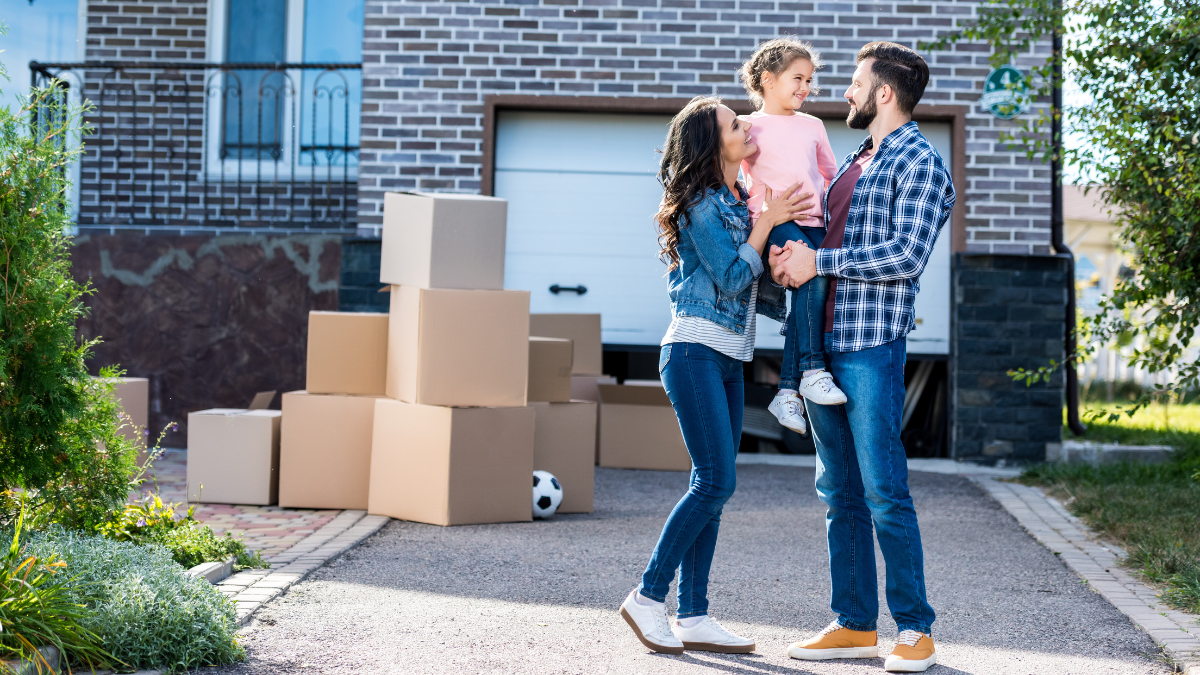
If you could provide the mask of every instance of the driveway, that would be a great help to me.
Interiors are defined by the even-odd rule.
[[[656,655],[643,648],[615,610],[638,580],[663,521],[686,486],[686,474],[597,469],[596,512],[529,523],[445,528],[394,521],[366,543],[320,570],[260,611],[245,633],[248,662],[211,672],[248,674],[271,673],[882,673],[882,659],[812,663],[790,660],[784,652],[789,642],[815,634],[831,620],[823,506],[814,496],[812,468],[740,464],[738,491],[725,508],[710,589],[711,613],[731,629],[757,639],[758,652],[743,656],[689,652],[677,657]],[[941,662],[929,673],[1014,674],[1163,674],[1171,672],[1152,641],[1031,538],[979,486],[960,476],[913,472],[910,481],[923,532],[930,601],[940,616],[933,628]],[[896,627],[886,615],[879,620],[881,653],[890,651]]]

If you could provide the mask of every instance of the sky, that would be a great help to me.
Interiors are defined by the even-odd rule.
[[[27,0],[0,0],[0,22],[7,26],[7,35],[0,35],[0,60],[8,74],[8,80],[0,79],[0,106],[11,107],[17,104],[19,96],[28,94],[30,83],[29,61],[58,62],[75,61],[79,58],[77,40],[78,12],[78,0],[35,0],[32,4]]]

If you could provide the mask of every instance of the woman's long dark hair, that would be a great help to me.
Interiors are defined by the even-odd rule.
[[[723,183],[723,169],[721,151],[721,131],[717,116],[717,107],[722,101],[715,96],[696,96],[672,120],[667,136],[657,177],[665,192],[656,219],[661,260],[672,270],[679,265],[678,249],[681,216],[702,197],[706,188],[718,190]]]

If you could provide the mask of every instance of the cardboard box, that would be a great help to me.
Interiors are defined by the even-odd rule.
[[[144,460],[147,438],[145,433],[148,422],[148,378],[122,377],[120,378],[95,378],[99,380],[112,381],[114,385],[113,395],[120,407],[125,418],[120,420],[120,431],[124,437],[139,448],[139,463]]]
[[[191,502],[269,505],[277,502],[281,410],[211,409],[188,414],[187,499]]]
[[[535,410],[534,469],[547,471],[555,476],[563,487],[563,500],[557,511],[564,513],[589,513],[593,511],[595,454],[597,415],[597,404],[589,401],[535,402],[529,404]]]
[[[529,340],[528,325],[529,292],[524,291],[434,290],[392,285],[389,324],[386,395],[410,403],[447,406],[520,407],[525,405],[528,376]]]
[[[442,194],[389,192],[385,194],[380,275],[381,283],[425,288],[498,290],[503,289],[507,215],[507,201],[498,198],[464,194]]]
[[[483,408],[457,408],[420,405],[387,399],[376,399],[371,460],[368,513],[439,525],[450,525],[526,521],[532,520],[532,479],[535,415],[531,407]]]
[[[366,395],[384,395],[386,386],[386,371],[388,320],[387,314],[348,312],[310,311],[309,316],[307,353],[306,390],[310,393],[328,393]]]
[[[571,382],[571,400],[583,400],[595,402],[600,402],[599,387],[600,384],[609,384],[616,385],[618,382],[616,378],[611,376],[573,375]]]
[[[531,314],[530,319],[530,334],[534,335],[567,339],[572,340],[574,352],[572,374],[581,375],[599,375],[603,374],[601,331],[601,314]]]
[[[531,401],[564,402],[571,400],[572,378],[571,372],[573,355],[572,342],[564,339],[529,336],[529,362],[527,400]]]
[[[614,385],[599,385],[600,399],[600,467],[660,470],[690,470],[692,466],[675,413],[665,391],[661,386]]]
[[[284,393],[282,399],[283,417],[280,446],[278,502],[280,507],[331,509],[367,509],[368,493],[373,424],[376,396],[357,396],[318,394],[302,391]]]

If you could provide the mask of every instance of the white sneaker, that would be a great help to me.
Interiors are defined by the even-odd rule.
[[[802,379],[798,391],[799,395],[819,405],[838,405],[847,403],[847,398],[843,391],[834,384],[832,376],[827,370],[820,370]]]
[[[807,427],[802,410],[802,403],[799,397],[793,394],[777,394],[768,407],[768,411],[773,414],[782,425],[801,434],[806,433]]]
[[[685,648],[684,644],[673,634],[667,618],[664,604],[640,605],[634,595],[639,591],[635,588],[621,605],[620,614],[631,627],[640,641],[648,648],[655,652],[675,655],[682,654]]]
[[[682,643],[685,649],[690,650],[740,654],[753,652],[755,648],[754,641],[737,635],[730,632],[709,616],[705,615],[699,622],[689,627],[685,627],[676,621],[671,625],[671,629],[674,634]]]

